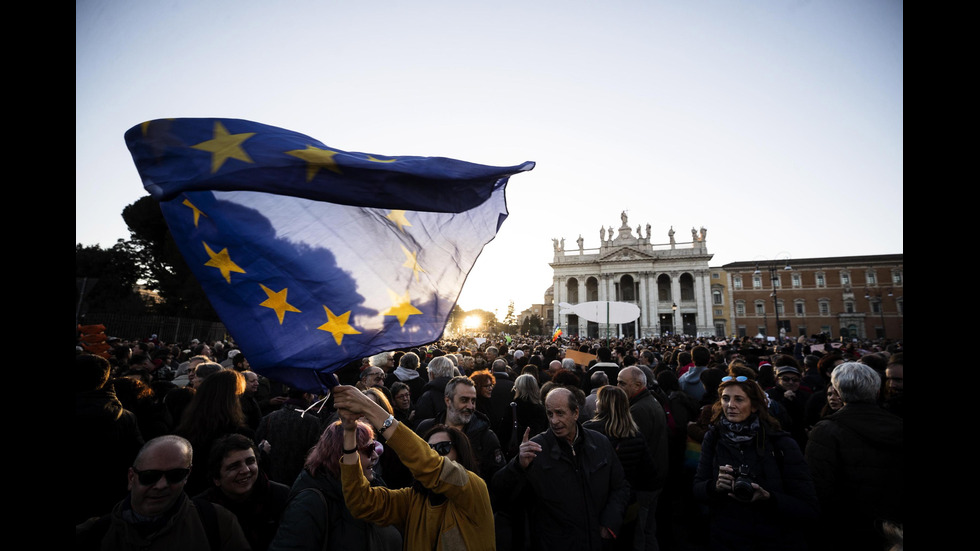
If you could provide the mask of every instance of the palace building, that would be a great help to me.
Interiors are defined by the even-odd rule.
[[[597,323],[580,319],[576,314],[561,314],[559,304],[565,302],[572,304],[593,301],[615,301],[635,304],[640,310],[640,317],[635,322],[613,326],[610,333],[632,337],[649,337],[666,334],[715,335],[719,328],[724,335],[726,327],[716,327],[712,306],[713,292],[723,293],[722,276],[713,274],[708,264],[712,256],[706,248],[706,228],[691,229],[691,241],[676,241],[673,227],[667,233],[668,242],[655,244],[651,237],[651,225],[631,229],[624,211],[617,232],[610,226],[599,230],[599,248],[586,248],[581,234],[576,241],[577,247],[567,250],[564,239],[554,239],[554,257],[550,264],[554,272],[554,317],[566,334],[596,337],[606,334],[606,328]],[[716,278],[718,290],[711,285]]]

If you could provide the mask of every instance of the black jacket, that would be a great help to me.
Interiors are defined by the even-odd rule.
[[[711,514],[711,536],[712,549],[752,549],[807,550],[806,527],[814,525],[817,518],[818,506],[813,483],[802,454],[795,440],[786,432],[761,430],[754,440],[740,443],[728,442],[722,433],[725,429],[716,423],[705,435],[702,445],[702,453],[694,483],[694,498],[708,504]],[[716,489],[718,470],[721,465],[730,465],[737,471],[742,464],[748,467],[752,481],[758,484],[770,494],[770,499],[751,503],[742,502]]]
[[[630,490],[621,465],[609,440],[601,434],[579,426],[574,455],[566,442],[559,443],[551,429],[531,439],[543,447],[525,471],[520,464],[517,456],[496,474],[493,481],[495,490],[502,499],[512,503],[523,503],[526,499],[530,506],[530,530],[533,549],[572,551],[601,549],[600,527],[604,527],[617,534],[620,530]]]
[[[824,526],[834,526],[833,534],[853,534],[853,541],[865,543],[870,548],[883,548],[883,543],[874,531],[875,521],[879,519],[904,523],[904,423],[902,419],[870,403],[851,403],[814,426],[809,435],[806,457],[821,505]],[[837,546],[829,537],[824,547]]]

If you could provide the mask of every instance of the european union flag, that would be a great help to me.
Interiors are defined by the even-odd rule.
[[[295,132],[239,119],[165,119],[138,124],[126,133],[126,141],[146,188],[159,202],[175,241],[230,332],[256,371],[306,391],[321,392],[329,385],[324,376],[352,360],[388,350],[428,343],[439,339],[466,277],[486,243],[493,239],[507,214],[504,191],[510,175],[534,168],[532,161],[509,167],[492,167],[443,158],[386,156],[342,151]]]

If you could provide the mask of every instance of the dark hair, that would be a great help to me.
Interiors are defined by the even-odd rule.
[[[422,437],[427,442],[433,435],[444,432],[449,436],[452,446],[456,451],[456,462],[468,470],[479,475],[479,464],[474,451],[466,434],[457,429],[445,425],[439,424],[428,429]]]
[[[694,347],[691,353],[691,356],[695,365],[698,366],[706,366],[709,362],[711,358],[711,354],[707,347],[699,346]]]
[[[81,354],[76,356],[75,365],[75,392],[93,391],[101,389],[109,379],[110,371],[110,366],[108,361],[104,357],[88,354]]]
[[[711,422],[715,424],[723,414],[723,406],[720,397],[724,389],[736,386],[740,387],[749,399],[752,405],[756,410],[761,425],[765,428],[771,431],[776,431],[780,430],[780,425],[778,420],[769,413],[767,397],[766,393],[758,383],[751,379],[743,382],[737,381],[735,378],[722,382],[718,388],[718,394],[719,398],[712,408],[712,413]]]
[[[257,460],[259,457],[258,451],[253,441],[249,438],[240,434],[230,434],[220,438],[215,441],[210,450],[210,454],[208,460],[208,472],[211,479],[216,479],[220,478],[221,472],[221,466],[225,456],[229,453],[235,451],[241,451],[252,449]]]
[[[683,351],[678,354],[677,359],[678,366],[682,367],[689,364],[693,361],[691,352]]]
[[[215,436],[236,430],[246,425],[246,420],[239,397],[245,390],[245,379],[239,372],[232,370],[222,370],[205,378],[197,390],[193,398],[184,411],[180,424],[175,432],[198,445],[209,440]]]

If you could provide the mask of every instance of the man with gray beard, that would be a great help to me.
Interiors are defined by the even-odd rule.
[[[434,418],[421,421],[416,432],[424,436],[431,427],[442,424],[461,430],[468,438],[479,463],[481,477],[489,483],[494,473],[504,465],[506,461],[496,434],[492,431],[489,419],[483,414],[475,410],[477,394],[475,383],[468,377],[458,376],[453,378],[446,384],[445,391],[446,411]]]

